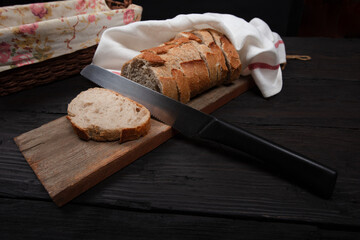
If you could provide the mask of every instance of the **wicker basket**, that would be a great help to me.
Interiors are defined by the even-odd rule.
[[[79,50],[72,53],[49,59],[44,61],[7,70],[0,72],[0,96],[2,96],[17,92],[21,90],[28,89],[40,85],[67,78],[77,74],[87,65],[91,63],[97,45]],[[130,0],[119,2],[110,0],[106,0],[106,2],[111,9],[119,9],[126,8],[133,2]]]

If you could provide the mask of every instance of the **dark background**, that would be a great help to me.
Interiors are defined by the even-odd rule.
[[[143,7],[143,14],[142,20],[160,20],[174,17],[179,14],[212,12],[233,14],[248,21],[255,17],[260,18],[266,22],[272,30],[278,33],[282,36],[319,37],[349,38],[360,37],[360,0],[258,0],[244,1],[182,0],[175,1],[167,0],[133,0],[134,3]],[[1,6],[30,3],[35,2],[48,2],[45,0],[36,0],[32,1],[26,0],[1,0]]]

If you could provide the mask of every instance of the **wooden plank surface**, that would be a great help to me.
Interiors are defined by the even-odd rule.
[[[283,74],[284,83],[283,90],[275,97],[264,99],[255,87],[211,113],[217,117],[301,153],[337,170],[339,175],[333,196],[330,200],[321,199],[253,164],[247,156],[194,142],[178,134],[134,162],[90,189],[61,208],[55,205],[14,142],[13,138],[65,115],[67,105],[79,92],[95,85],[79,76],[0,98],[0,223],[0,239],[24,239],[28,238],[47,239],[102,239],[106,238],[147,239],[151,238],[172,239],[359,239],[360,225],[360,141],[360,43],[357,39],[297,38],[284,38],[287,53],[311,55],[312,61],[289,61]]]
[[[15,141],[27,161],[53,200],[58,206],[62,206],[77,196],[124,167],[171,138],[174,134],[172,128],[158,121],[152,119],[149,133],[145,136],[137,140],[128,142],[121,144],[117,142],[104,142],[86,141],[80,140],[74,132],[68,120],[64,116],[60,118],[31,131],[25,133],[15,138]],[[242,78],[229,85],[216,87],[199,96],[189,103],[190,107],[210,113],[235,97],[246,91],[252,85],[252,81],[248,78]]]
[[[192,215],[177,213],[127,211],[123,209],[105,208],[96,206],[69,204],[61,208],[56,208],[51,202],[37,201],[29,201],[18,199],[11,200],[0,198],[0,206],[9,206],[1,212],[4,216],[8,216],[0,226],[0,232],[3,239],[77,239],[127,239],[131,240],[150,239],[187,239],[192,240],[247,239],[251,240],[280,239],[302,240],[307,239],[331,239],[352,240],[360,238],[360,232],[330,228],[302,223],[274,222],[263,222],[258,220],[221,217],[214,217],[206,215]],[[21,226],[20,232],[17,226]],[[43,226],[49,226],[46,230]]]

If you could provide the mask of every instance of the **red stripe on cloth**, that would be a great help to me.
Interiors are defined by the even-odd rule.
[[[114,71],[112,70],[111,72],[118,75],[120,75],[122,74],[118,71]]]
[[[258,63],[253,63],[248,65],[249,70],[253,70],[259,68],[263,69],[276,70],[280,67],[280,64],[273,66],[266,63],[256,62]]]
[[[279,40],[279,41],[275,43],[275,47],[278,48],[280,44],[284,44],[283,40]]]

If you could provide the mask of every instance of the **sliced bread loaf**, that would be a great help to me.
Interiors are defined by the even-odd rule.
[[[143,106],[111,90],[100,88],[92,88],[82,92],[69,103],[68,108],[68,115],[67,117],[70,121],[74,130],[79,137],[84,140],[109,141],[119,140],[121,142],[137,139],[146,134],[150,128],[150,112]]]
[[[241,64],[239,56],[229,40],[222,34],[213,30],[206,29],[189,32],[182,32],[178,34],[171,40],[160,45],[160,46],[144,50],[137,56],[123,65],[121,75],[161,93],[176,100],[186,103],[190,101],[190,99],[214,86],[221,84],[225,82],[230,82],[238,78],[240,74]]]

